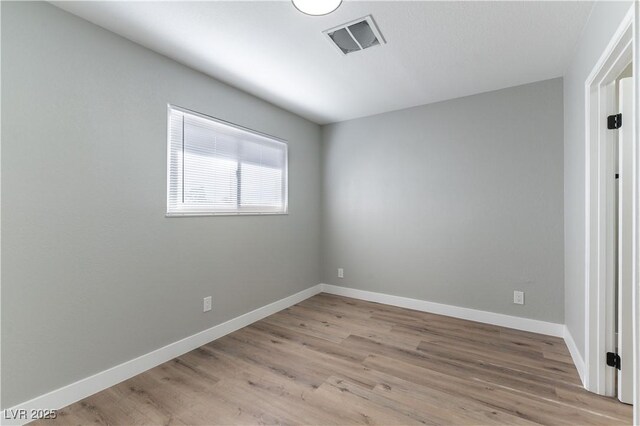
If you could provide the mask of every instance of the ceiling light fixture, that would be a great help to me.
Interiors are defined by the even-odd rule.
[[[343,0],[292,0],[293,5],[301,12],[308,15],[317,16],[326,15],[334,11],[339,7]]]

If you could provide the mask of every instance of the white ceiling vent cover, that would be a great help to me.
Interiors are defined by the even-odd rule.
[[[346,54],[366,49],[374,46],[378,46],[385,43],[385,41],[375,23],[371,15],[358,19],[328,30],[324,31],[330,42],[338,48],[341,53]]]

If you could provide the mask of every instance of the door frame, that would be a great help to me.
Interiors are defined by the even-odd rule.
[[[617,111],[615,80],[629,63],[633,63],[634,93],[634,162],[633,169],[634,183],[633,218],[633,281],[636,294],[634,298],[633,314],[635,330],[634,348],[638,348],[638,297],[637,293],[639,254],[638,245],[638,197],[638,163],[637,119],[638,115],[638,60],[636,39],[638,31],[636,18],[638,5],[634,2],[597,62],[585,83],[585,104],[586,108],[585,123],[585,267],[585,361],[584,384],[586,389],[598,394],[610,396],[615,395],[615,369],[606,366],[606,353],[615,350],[615,260],[612,254],[615,239],[613,198],[615,189],[614,170],[615,165],[612,140],[616,135],[607,128],[607,116]],[[637,350],[633,362],[636,380],[633,388],[638,389]],[[635,412],[638,411],[638,390],[634,394]]]
[[[633,39],[634,43],[633,54],[633,72],[635,97],[634,102],[635,111],[634,148],[635,152],[633,170],[635,187],[633,189],[634,198],[633,203],[633,246],[634,250],[633,275],[633,333],[635,341],[633,346],[634,384],[634,394],[633,425],[640,425],[640,268],[640,153],[640,134],[639,130],[640,122],[640,28],[640,6],[634,1],[634,26]]]

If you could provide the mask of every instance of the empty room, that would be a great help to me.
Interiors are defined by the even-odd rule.
[[[416,425],[640,425],[640,179],[639,108],[640,4],[634,1],[379,1],[336,0],[178,1],[0,1],[0,425]]]

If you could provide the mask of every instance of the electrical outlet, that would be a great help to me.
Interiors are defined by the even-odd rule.
[[[203,312],[206,312],[211,311],[212,307],[212,297],[210,296],[203,298]]]
[[[522,291],[514,291],[513,299],[513,303],[516,304],[524,305],[524,292]]]
[[[338,268],[338,278],[344,278],[344,269],[342,268]]]

